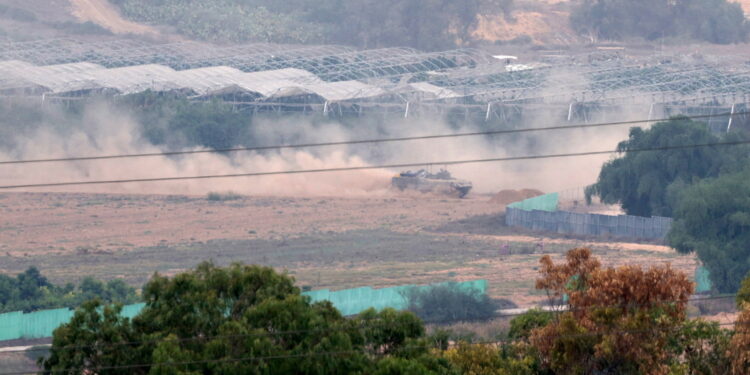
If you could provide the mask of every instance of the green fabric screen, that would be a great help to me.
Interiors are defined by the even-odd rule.
[[[694,277],[696,284],[696,290],[695,288],[696,293],[704,293],[712,291],[712,284],[710,280],[710,273],[704,266],[700,266],[696,268]]]
[[[510,204],[508,207],[519,209],[526,211],[538,210],[543,211],[547,211],[552,212],[557,211],[558,207],[559,197],[559,193],[550,193]]]
[[[307,292],[302,293],[311,298],[312,302],[316,302],[326,300],[331,301],[336,308],[340,310],[343,315],[354,315],[371,307],[380,310],[388,307],[402,310],[408,308],[408,302],[404,297],[404,293],[413,288],[425,289],[440,285],[446,285],[450,283],[441,283],[424,286],[407,285],[388,288],[374,289],[369,287],[365,287],[336,291],[331,291],[326,289]],[[476,290],[482,294],[486,294],[487,286],[487,280],[477,280],[465,282],[456,283],[461,290]]]
[[[310,297],[313,302],[328,300],[344,315],[354,315],[371,307],[380,310],[389,307],[397,309],[407,309],[407,302],[403,296],[404,292],[412,288],[428,288],[432,286],[421,286],[408,285],[389,288],[376,289],[365,287],[335,291],[325,289],[301,293]],[[15,312],[0,314],[0,341],[51,337],[54,329],[71,320],[74,313],[71,309],[64,308],[60,309],[39,311],[29,313]],[[456,284],[461,290],[476,290],[480,293],[485,294],[487,289],[487,280],[476,280]],[[144,307],[144,303],[123,306],[122,317],[132,318],[139,314]],[[434,285],[444,285],[449,283],[433,284]]]

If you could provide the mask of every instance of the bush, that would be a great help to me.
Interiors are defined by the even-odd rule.
[[[510,321],[510,329],[507,336],[512,339],[528,339],[531,335],[532,331],[537,328],[543,327],[550,323],[553,317],[552,313],[538,309],[532,309]]]
[[[428,323],[443,323],[459,321],[484,320],[490,319],[494,315],[496,307],[486,294],[481,293],[475,289],[463,290],[455,282],[424,289],[413,288],[404,294],[410,304],[408,309]]]
[[[220,193],[218,192],[209,192],[207,196],[207,200],[210,201],[217,201],[221,202],[226,201],[239,200],[243,198],[244,197],[240,195],[233,192]]]
[[[539,373],[535,369],[535,362],[534,358],[523,353],[508,353],[507,351],[499,349],[495,345],[479,344],[472,344],[461,342],[457,346],[446,351],[444,355],[453,365],[459,369],[461,374],[490,375],[498,375],[511,374],[518,375]]]

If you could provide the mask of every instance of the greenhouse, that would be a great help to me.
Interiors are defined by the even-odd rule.
[[[438,52],[423,52],[408,48],[391,48],[359,50],[341,46],[309,46],[265,44],[261,43],[233,46],[216,46],[193,42],[156,44],[126,39],[92,43],[74,40],[59,39],[16,43],[4,42],[0,55],[0,94],[7,98],[41,98],[45,100],[77,100],[93,97],[113,97],[148,91],[176,93],[194,100],[220,99],[230,102],[239,110],[305,111],[328,114],[352,111],[360,115],[369,111],[391,112],[405,117],[423,114],[455,115],[487,121],[505,121],[543,108],[570,122],[589,122],[605,118],[608,111],[625,107],[640,118],[656,119],[679,113],[716,115],[716,129],[730,126],[729,113],[740,121],[747,121],[745,110],[750,102],[750,65],[741,61],[712,62],[708,59],[690,59],[683,56],[670,57],[618,58],[582,63],[582,56],[571,56],[512,66],[479,50],[463,49]]]

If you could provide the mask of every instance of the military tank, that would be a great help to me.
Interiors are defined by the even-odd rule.
[[[414,172],[410,171],[401,172],[399,175],[392,178],[392,187],[402,191],[407,190],[413,190],[425,193],[429,192],[434,193],[455,196],[462,198],[467,195],[473,186],[470,181],[462,180],[453,178],[447,170],[443,169],[436,173],[431,173],[423,169]]]

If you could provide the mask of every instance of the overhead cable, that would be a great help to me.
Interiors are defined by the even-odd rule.
[[[0,165],[83,161],[115,159],[171,156],[195,154],[246,152],[334,146],[412,141],[419,140],[440,139],[479,136],[487,136],[563,130],[594,128],[612,126],[631,125],[656,122],[668,121],[673,118],[622,121],[587,124],[559,125],[547,127],[496,130],[446,134],[387,138],[311,143],[270,145],[266,146],[240,147],[217,149],[209,149],[123,154],[103,155],[17,160],[10,160],[0,161]],[[750,111],[746,112],[739,112],[708,115],[684,116],[691,119],[712,118],[716,117],[750,115]]]
[[[161,177],[79,181],[35,183],[0,186],[2,190],[30,188],[76,186],[133,183],[171,181],[193,180],[265,176],[303,174],[324,173],[384,169],[415,167],[430,165],[456,165],[515,161],[573,157],[601,155],[628,152],[643,152],[676,150],[711,147],[745,145],[750,144],[750,140],[742,140],[740,141],[714,142],[699,144],[643,148],[639,149],[590,151],[584,152],[535,155],[488,158],[483,159],[427,161],[378,165],[358,166],[331,168],[288,170],[208,175]]]

